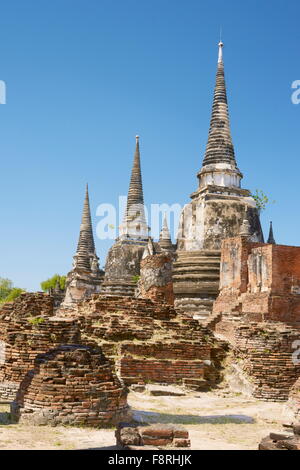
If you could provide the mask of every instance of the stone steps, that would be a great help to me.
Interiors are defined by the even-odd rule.
[[[196,266],[199,264],[205,266],[205,265],[210,266],[216,266],[220,264],[220,260],[216,259],[206,258],[202,257],[204,258],[196,257],[198,258],[189,258],[183,259],[181,258],[176,260],[174,264],[175,267],[185,266],[188,262],[191,266],[196,265]]]
[[[220,273],[220,251],[203,250],[202,251],[184,252],[178,252],[178,256],[173,268],[173,280],[175,299],[175,309],[180,313],[185,313],[196,319],[203,320],[207,318],[211,313],[214,301],[218,294]]]
[[[192,280],[198,280],[219,281],[218,277],[217,277],[216,273],[212,273],[210,272],[206,273],[202,273],[200,270],[198,273],[193,273],[195,274],[190,273],[173,275],[173,282],[177,280],[183,280],[183,281],[191,279]]]
[[[136,285],[136,283],[116,282],[117,283],[111,282],[104,282],[101,287],[101,295],[114,296],[119,296],[124,297],[122,296],[134,297],[135,293]]]

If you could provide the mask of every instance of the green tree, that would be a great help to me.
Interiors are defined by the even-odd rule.
[[[23,289],[14,287],[5,299],[4,301],[6,302],[10,302],[15,300],[18,296],[19,297],[22,292],[24,292],[24,290]]]
[[[0,278],[0,303],[9,302],[15,300],[23,291],[24,293],[24,289],[19,288],[15,287],[14,286],[12,281],[8,279]]]
[[[259,212],[266,209],[267,204],[271,203],[275,203],[275,201],[270,201],[268,196],[261,190],[256,189],[255,193],[253,194],[252,195],[252,196],[256,202],[256,206],[259,211]]]
[[[8,279],[0,278],[0,301],[3,301],[10,293],[13,288],[13,285],[12,281]]]
[[[66,277],[67,276],[60,276],[59,274],[55,274],[50,278],[44,281],[40,284],[43,291],[46,292],[53,288],[57,287],[57,285],[58,283],[60,287],[63,291],[65,289]]]

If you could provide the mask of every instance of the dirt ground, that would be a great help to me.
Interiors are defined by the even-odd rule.
[[[282,431],[281,423],[285,420],[284,403],[264,402],[221,390],[212,392],[190,392],[183,396],[152,396],[150,392],[154,390],[182,393],[182,389],[175,387],[149,386],[146,391],[142,393],[131,391],[128,398],[135,420],[141,423],[176,423],[184,425],[189,431],[193,450],[246,450],[257,449],[259,441],[271,431]],[[114,429],[104,429],[78,428],[72,427],[28,426],[10,423],[9,406],[0,404],[0,450],[23,449],[65,450],[86,449],[115,449]]]

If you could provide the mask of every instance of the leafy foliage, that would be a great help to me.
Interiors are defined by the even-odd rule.
[[[22,292],[24,292],[24,290],[23,289],[14,287],[5,299],[5,302],[9,302],[13,301],[18,297],[19,297]]]
[[[2,278],[0,278],[0,301],[2,301],[9,295],[13,288],[13,284],[11,280]]]
[[[59,284],[61,290],[65,290],[66,276],[61,276],[57,274],[55,274],[50,278],[44,281],[40,284],[43,291],[46,292],[53,288],[53,289],[57,287],[57,284]]]
[[[19,288],[15,287],[14,286],[12,281],[8,279],[0,278],[0,303],[9,302],[15,300],[23,291],[24,293],[24,289]]]
[[[255,193],[253,194],[252,195],[252,196],[256,202],[256,206],[259,211],[261,211],[266,209],[267,204],[271,203],[275,203],[275,201],[270,201],[267,195],[261,190],[256,189]]]

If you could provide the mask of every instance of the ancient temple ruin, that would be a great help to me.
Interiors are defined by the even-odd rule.
[[[150,383],[181,386],[186,391],[209,391],[223,385],[234,391],[265,401],[285,401],[293,416],[299,419],[300,407],[299,389],[300,361],[296,350],[300,328],[300,247],[276,245],[271,222],[268,241],[264,242],[256,203],[249,190],[241,188],[242,174],[237,165],[231,136],[224,74],[223,45],[220,41],[216,82],[208,140],[202,166],[198,174],[199,185],[181,214],[177,241],[173,244],[167,220],[164,214],[159,240],[152,240],[145,214],[139,140],[137,135],[126,209],[118,237],[108,253],[104,272],[100,269],[94,241],[88,186],[85,196],[78,244],[72,270],[68,273],[64,301],[59,305],[62,293],[24,293],[14,301],[0,306],[0,341],[3,346],[0,367],[0,399],[11,402],[12,417],[24,423],[81,425],[103,427],[131,419],[127,401],[128,388],[133,385],[143,386]],[[123,432],[120,424],[117,433],[118,440],[126,446],[128,435],[134,435],[132,445],[147,443],[147,432],[160,433],[162,429],[139,429]],[[187,433],[174,427],[163,428],[168,443],[190,445]],[[261,447],[273,446],[272,438],[266,438]]]
[[[135,277],[140,275],[140,263],[146,246],[148,242],[150,229],[147,224],[145,212],[140,157],[139,137],[136,135],[136,145],[131,175],[126,208],[122,224],[119,228],[119,236],[114,244],[109,251],[106,262],[105,269],[105,275],[102,287],[102,292],[111,295],[134,295],[136,284]]]
[[[66,292],[61,308],[72,308],[72,306],[81,300],[88,297],[93,293],[100,292],[100,288],[103,281],[104,272],[99,269],[99,259],[96,253],[93,232],[89,198],[88,186],[86,186],[86,191],[83,210],[78,244],[76,253],[73,259],[73,269],[68,273],[66,283]]]
[[[223,43],[220,41],[216,81],[208,140],[201,170],[197,175],[199,182],[198,188],[191,196],[192,201],[183,208],[180,222],[177,245],[177,259],[174,265],[174,281],[175,307],[179,310],[201,319],[205,319],[211,312],[213,303],[218,293],[221,243],[223,239],[238,235],[246,213],[246,217],[250,225],[252,241],[263,241],[263,236],[256,204],[249,190],[241,189],[241,180],[243,176],[237,165],[231,135],[224,72],[223,53]]]

